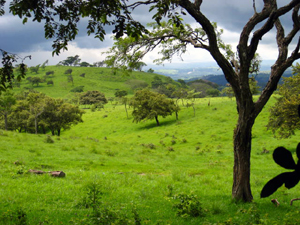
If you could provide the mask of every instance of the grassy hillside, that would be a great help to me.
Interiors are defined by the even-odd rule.
[[[0,179],[0,224],[21,224],[22,218],[29,224],[90,224],[95,214],[97,221],[110,220],[119,221],[119,224],[299,224],[300,202],[295,202],[293,206],[288,205],[291,198],[299,197],[298,186],[290,190],[281,187],[272,197],[264,199],[259,198],[260,191],[266,182],[284,170],[275,164],[272,158],[274,148],[281,145],[294,152],[299,139],[299,133],[289,140],[276,140],[265,128],[268,116],[268,108],[272,103],[273,99],[263,111],[255,123],[253,132],[251,183],[255,203],[245,204],[232,202],[231,197],[233,154],[232,136],[237,117],[235,102],[226,98],[211,98],[208,106],[209,99],[199,99],[196,103],[196,117],[192,108],[183,107],[179,114],[179,121],[174,120],[176,115],[161,119],[161,127],[155,127],[155,120],[137,124],[132,123],[132,118],[127,119],[124,106],[107,104],[104,110],[95,112],[86,111],[83,118],[84,122],[73,127],[69,130],[63,131],[60,138],[52,137],[54,143],[47,143],[47,136],[0,131],[1,140]],[[201,217],[179,216],[176,207],[180,202],[178,193],[196,197],[201,205]],[[118,82],[98,80],[97,68],[89,68],[90,72],[85,74],[92,77],[99,90],[112,95],[115,88],[122,88]],[[48,174],[34,175],[26,172],[30,169],[38,169],[46,171],[63,170],[66,174],[66,178],[51,178]],[[63,81],[63,69],[54,67],[57,71],[55,82]],[[276,208],[271,202],[271,198],[276,198],[282,204]],[[51,96],[55,97],[54,87],[45,88]],[[82,73],[79,67],[76,75]],[[92,201],[97,207],[93,210]],[[116,79],[125,79],[125,77],[116,77]],[[105,90],[103,84],[109,84]]]
[[[129,94],[133,94],[133,91],[130,85],[137,80],[142,80],[149,84],[153,81],[153,76],[159,76],[163,81],[167,78],[164,76],[150,73],[140,72],[133,72],[126,75],[121,72],[117,72],[117,74],[112,74],[111,69],[107,68],[89,67],[78,67],[56,66],[47,66],[44,70],[40,68],[38,74],[28,71],[26,77],[39,77],[43,80],[47,71],[54,71],[54,75],[47,78],[45,82],[38,85],[33,85],[26,79],[22,81],[20,87],[13,90],[17,92],[31,88],[44,93],[49,96],[56,97],[67,98],[73,94],[73,93],[69,91],[78,86],[84,86],[84,91],[91,90],[97,90],[105,93],[106,97],[112,97],[118,89],[122,90],[126,90]],[[69,82],[65,73],[67,69],[72,69],[73,83]],[[47,81],[53,80],[54,85],[47,85]],[[85,77],[79,76],[85,72]]]

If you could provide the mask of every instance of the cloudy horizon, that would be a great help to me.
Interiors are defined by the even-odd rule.
[[[52,40],[45,39],[44,34],[44,28],[42,23],[33,22],[29,21],[26,25],[22,24],[22,19],[10,14],[8,8],[9,1],[5,5],[6,14],[0,17],[0,25],[1,29],[0,38],[0,49],[19,55],[20,57],[24,57],[28,55],[32,56],[32,60],[26,59],[25,63],[30,66],[41,64],[49,59],[49,65],[55,65],[69,56],[80,55],[81,61],[85,61],[91,64],[95,62],[104,60],[105,56],[102,53],[107,51],[114,44],[108,29],[105,41],[101,42],[100,40],[86,34],[85,24],[84,20],[79,23],[79,32],[75,40],[69,43],[68,51],[62,51],[59,56],[52,56]],[[212,0],[208,1],[203,1],[201,8],[202,12],[212,21],[217,22],[219,28],[224,30],[222,37],[223,41],[227,44],[231,44],[234,51],[239,39],[239,35],[243,27],[252,15],[254,11],[252,0]],[[278,54],[276,46],[274,29],[266,35],[265,35],[258,48],[258,52],[262,60],[275,60]],[[183,61],[175,57],[172,61],[173,64],[186,63],[199,63],[199,67],[203,63],[214,63],[212,57],[204,50],[190,47],[187,52],[183,57]],[[145,7],[133,12],[133,17],[144,24],[151,21],[151,12],[150,14]],[[157,50],[145,56],[143,61],[147,64],[151,66],[154,59],[158,58]],[[287,34],[292,24],[289,17],[285,16],[282,20]],[[185,23],[196,25],[194,20],[188,16],[184,18]],[[257,0],[256,5],[257,11],[261,10],[262,2]],[[278,5],[280,6],[287,1],[279,0]],[[167,61],[165,65],[170,64]]]

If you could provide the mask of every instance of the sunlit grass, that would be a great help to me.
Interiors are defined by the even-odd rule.
[[[84,200],[87,185],[95,181],[103,193],[101,201],[106,205],[123,210],[128,215],[132,215],[132,207],[136,207],[143,224],[253,224],[265,221],[265,224],[298,224],[294,217],[300,208],[296,201],[292,208],[289,204],[290,199],[298,196],[298,187],[289,190],[281,188],[270,198],[260,199],[259,194],[264,184],[270,179],[284,170],[275,164],[272,158],[272,151],[278,146],[282,145],[294,151],[298,142],[298,136],[285,140],[276,140],[265,127],[268,116],[268,107],[273,101],[265,108],[254,125],[253,132],[251,175],[251,183],[254,200],[252,204],[234,203],[231,199],[233,160],[233,150],[232,137],[237,118],[235,102],[227,98],[211,98],[208,106],[209,99],[200,99],[196,101],[196,116],[192,108],[181,107],[178,121],[172,116],[165,118],[160,118],[161,126],[157,127],[155,121],[147,121],[137,124],[132,122],[132,116],[128,119],[123,105],[112,106],[109,102],[102,111],[92,112],[88,111],[83,117],[84,122],[62,132],[61,137],[52,137],[55,143],[46,143],[46,135],[21,134],[14,132],[0,131],[1,144],[0,151],[0,224],[10,224],[4,218],[7,213],[14,212],[20,207],[26,212],[28,223],[37,224],[48,221],[54,224],[70,224],[71,220],[88,218],[92,209],[79,206]],[[199,218],[183,218],[176,216],[173,196],[180,193],[198,195],[206,216]],[[54,178],[47,175],[34,175],[26,172],[30,169],[37,169],[45,171],[63,170],[66,174],[66,178]],[[269,200],[276,197],[282,203],[277,209]]]

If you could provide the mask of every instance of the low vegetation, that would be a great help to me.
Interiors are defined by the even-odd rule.
[[[249,204],[233,203],[231,197],[233,156],[232,151],[232,135],[237,115],[234,101],[225,98],[195,99],[196,115],[191,108],[182,107],[178,122],[174,115],[162,119],[159,127],[151,120],[138,124],[132,123],[131,108],[128,120],[123,106],[108,103],[104,110],[92,112],[88,109],[83,116],[83,122],[67,130],[63,130],[60,137],[53,137],[5,131],[0,131],[1,141],[1,158],[0,162],[1,190],[0,220],[2,224],[179,224],[299,224],[298,214],[300,209],[297,201],[291,207],[288,201],[298,196],[297,187],[289,190],[281,188],[270,198],[260,199],[259,195],[264,184],[282,169],[273,162],[271,153],[279,144],[293,151],[298,142],[298,136],[285,140],[278,140],[274,138],[271,131],[267,131],[265,127],[268,116],[268,105],[259,117],[254,127],[251,179],[255,202]],[[37,169],[47,171],[65,171],[66,178],[53,178],[47,174],[39,175],[27,173],[29,169]],[[281,205],[275,208],[270,199],[277,198]]]
[[[251,163],[251,185],[255,201],[247,204],[233,201],[231,197],[232,182],[233,150],[232,136],[237,117],[236,104],[232,98],[224,97],[197,98],[197,90],[186,90],[182,85],[178,90],[172,104],[180,108],[180,112],[164,117],[159,117],[159,127],[154,119],[134,123],[134,108],[129,106],[134,91],[127,85],[129,81],[142,81],[150,86],[162,82],[172,82],[162,76],[135,72],[128,76],[117,76],[109,73],[109,68],[88,68],[72,67],[75,87],[81,86],[84,91],[77,93],[69,92],[75,88],[67,82],[66,67],[60,67],[46,67],[44,71],[55,71],[49,75],[56,85],[62,79],[66,81],[66,89],[54,85],[50,87],[43,83],[33,86],[26,81],[12,91],[16,93],[23,89],[23,96],[46,96],[36,91],[48,94],[49,103],[41,107],[38,101],[32,101],[36,106],[36,113],[47,110],[58,96],[70,97],[67,102],[80,105],[81,97],[85,95],[99,100],[103,107],[99,107],[93,102],[91,107],[81,106],[79,121],[59,129],[60,136],[53,136],[57,128],[51,134],[51,129],[44,134],[38,129],[37,136],[23,131],[19,132],[0,130],[1,145],[0,174],[1,179],[0,206],[0,224],[228,224],[296,224],[300,222],[297,216],[300,210],[298,201],[290,206],[290,200],[298,197],[297,187],[290,190],[282,187],[270,197],[260,199],[260,192],[268,180],[280,173],[282,169],[273,162],[272,153],[276,147],[283,146],[294,153],[299,140],[297,131],[290,139],[278,140],[267,127],[269,111],[277,101],[273,97],[258,118],[254,126]],[[19,95],[6,92],[6,99],[17,97],[2,113],[10,113],[11,107],[26,106],[25,98],[20,102]],[[47,171],[62,171],[67,175],[63,178],[56,178],[49,175]],[[29,173],[28,170],[41,170],[47,172],[40,175]],[[281,202],[278,208],[270,200],[274,198]],[[53,116],[45,116],[43,125]],[[89,90],[95,90],[92,95],[86,95]],[[63,105],[66,100],[55,100]],[[27,86],[33,88],[28,94]],[[84,72],[86,77],[78,76]],[[5,129],[5,120],[1,124]],[[78,84],[76,79],[82,79]],[[1,102],[3,108],[6,102]],[[34,133],[34,126],[30,130]]]

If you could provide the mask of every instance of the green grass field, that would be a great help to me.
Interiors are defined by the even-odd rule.
[[[199,99],[195,102],[196,116],[191,108],[182,107],[177,121],[174,116],[160,118],[161,126],[157,127],[155,121],[148,121],[138,124],[132,123],[132,116],[128,119],[123,105],[112,105],[108,103],[102,111],[91,112],[87,110],[83,117],[84,122],[62,132],[61,137],[51,137],[55,143],[47,143],[47,135],[39,135],[0,131],[0,224],[299,224],[300,202],[294,202],[293,206],[288,205],[291,199],[299,197],[299,185],[290,190],[283,187],[268,198],[260,199],[260,191],[267,181],[285,170],[277,165],[272,158],[272,151],[279,146],[284,146],[294,153],[299,139],[299,133],[290,139],[278,140],[265,127],[269,115],[268,108],[274,104],[274,98],[270,101],[256,121],[253,130],[251,184],[254,199],[253,203],[237,203],[232,201],[231,196],[233,165],[233,131],[237,118],[235,101],[224,97]],[[190,201],[198,206],[197,210],[202,212],[196,218],[185,213],[179,215],[179,208],[174,207],[180,203],[180,194],[191,197]],[[48,171],[60,170],[66,173],[66,178],[54,178],[47,174],[37,175],[28,173],[29,169]],[[271,198],[277,198],[281,204],[276,208],[271,202]],[[110,86],[111,93],[107,95],[112,95],[114,89]],[[47,88],[39,88],[47,93]],[[51,89],[52,96],[57,97]]]
[[[54,75],[47,77],[45,82],[41,83],[37,86],[37,84],[33,85],[25,79],[21,83],[21,87],[13,89],[16,92],[20,92],[21,90],[32,89],[42,92],[49,96],[57,98],[69,98],[74,94],[69,91],[78,86],[84,86],[84,91],[91,90],[97,90],[105,93],[106,97],[113,97],[116,90],[126,90],[130,96],[134,93],[129,84],[137,80],[142,80],[149,84],[150,84],[154,76],[158,76],[165,81],[166,77],[164,76],[150,73],[140,72],[134,72],[127,74],[122,73],[122,71],[119,71],[114,75],[109,68],[85,67],[78,67],[56,66],[47,66],[44,70],[40,68],[38,74],[28,71],[26,77],[38,77],[44,79],[46,72],[50,71],[54,71]],[[68,75],[64,74],[67,69],[72,69],[73,84],[67,80]],[[54,85],[47,85],[47,81],[53,80]],[[85,77],[79,76],[85,72]]]

